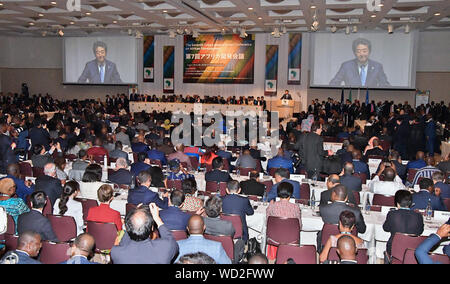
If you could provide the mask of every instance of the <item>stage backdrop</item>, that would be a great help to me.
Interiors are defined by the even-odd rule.
[[[239,35],[201,35],[195,38],[187,34],[184,38],[184,70],[183,83],[202,83],[235,84],[253,84],[254,80],[255,40],[255,35],[250,35],[246,38],[240,38]]]
[[[145,36],[144,39],[144,58],[143,63],[144,69],[143,82],[149,83],[153,83],[154,81],[154,57],[155,45],[154,36]]]
[[[278,45],[266,45],[266,63],[265,86],[265,96],[277,96],[278,72]]]
[[[173,46],[164,46],[163,51],[164,65],[163,63],[164,68],[163,77],[163,93],[174,93],[174,92],[175,86],[174,88],[175,80],[174,81],[175,73],[174,67],[175,63],[175,47]]]
[[[289,35],[289,48],[288,67],[289,65],[288,72],[288,85],[300,85],[301,81],[301,60],[302,38],[302,33],[294,33]]]

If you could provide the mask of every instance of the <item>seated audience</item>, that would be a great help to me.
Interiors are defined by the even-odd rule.
[[[69,216],[73,217],[76,223],[77,229],[77,236],[83,233],[84,220],[83,219],[83,211],[82,204],[74,199],[77,197],[80,192],[80,188],[78,182],[74,181],[68,181],[64,186],[62,194],[60,198],[56,200],[53,210],[53,214],[56,215]]]
[[[419,183],[420,191],[412,195],[412,204],[413,202],[412,210],[421,209],[426,209],[429,201],[433,210],[444,211],[448,211],[441,197],[436,195],[434,189],[434,185],[432,180],[428,178],[422,178]]]
[[[231,261],[227,255],[221,243],[214,241],[205,239],[203,235],[206,229],[204,221],[202,217],[197,215],[193,215],[189,220],[188,226],[189,238],[184,240],[180,240],[177,242],[179,247],[179,256],[175,262],[181,261],[181,259],[184,255],[194,253],[203,253],[214,259],[214,262],[218,264],[231,264]]]
[[[119,212],[115,210],[111,209],[110,205],[114,197],[114,193],[113,188],[109,185],[102,185],[98,190],[98,199],[100,203],[100,206],[90,208],[87,217],[87,221],[99,222],[104,223],[114,223],[118,231],[122,231],[122,220]]]
[[[27,195],[28,196],[34,191],[34,187],[33,182],[29,180],[25,181],[20,178],[20,168],[18,164],[17,163],[13,163],[8,165],[7,170],[7,174],[6,178],[10,178],[13,180],[16,187],[15,194],[25,202],[26,202]]]
[[[217,157],[212,160],[212,166],[213,170],[205,174],[205,179],[208,183],[208,181],[221,182],[227,182],[231,180],[231,178],[228,172],[223,170],[223,160],[221,157]]]
[[[169,161],[169,169],[170,171],[167,177],[167,180],[182,180],[194,178],[194,176],[193,175],[188,173],[181,165],[179,160],[175,159]]]
[[[240,182],[240,186],[242,190],[242,194],[247,195],[251,195],[258,196],[262,197],[264,194],[266,190],[266,186],[258,181],[259,173],[256,171],[251,171],[250,174],[250,179],[246,180]]]
[[[252,157],[249,149],[245,149],[242,154],[243,155],[239,156],[236,162],[235,167],[238,168],[247,168],[256,169],[256,160]]]
[[[401,190],[396,192],[395,197],[395,203],[398,210],[391,211],[387,214],[386,219],[383,225],[383,230],[387,232],[392,233],[387,243],[386,252],[391,256],[392,245],[392,241],[395,233],[411,234],[416,235],[422,235],[424,228],[423,218],[421,214],[411,210],[411,206],[413,202],[412,196],[410,192],[405,190]]]
[[[116,166],[114,172],[113,172],[108,176],[108,180],[112,183],[118,184],[121,185],[130,185],[132,181],[132,176],[130,172],[127,168],[128,168],[127,161],[123,158],[118,158],[116,162]]]
[[[394,196],[398,190],[404,190],[405,188],[400,177],[396,173],[395,168],[394,170],[395,165],[394,165],[389,162],[389,166],[383,165],[385,164],[383,161],[377,174],[368,185],[371,192],[375,194],[380,194],[388,196]],[[382,180],[379,178],[382,177]]]
[[[170,230],[176,230],[185,231],[187,227],[189,219],[191,215],[185,212],[180,209],[185,201],[185,196],[183,192],[178,190],[174,190],[170,195],[168,206],[168,208],[160,211],[160,216],[162,220]]]
[[[168,227],[164,224],[159,215],[159,208],[154,204],[150,204],[149,209],[138,209],[131,212],[126,216],[125,223],[125,233],[118,245],[114,246],[111,250],[111,258],[114,264],[170,264],[178,252],[178,245]],[[157,230],[159,231],[160,238],[155,239],[151,238]]]
[[[133,163],[131,166],[131,174],[136,177],[138,176],[140,172],[147,170],[151,167],[150,162],[150,160],[145,152],[139,152],[137,155],[137,162]]]
[[[40,264],[42,263],[35,259],[39,254],[42,245],[41,242],[41,236],[39,233],[31,231],[25,231],[20,234],[17,242],[17,246],[16,250],[9,252],[5,254],[0,262],[0,264]]]
[[[284,151],[281,147],[280,149],[279,147],[277,155],[273,158],[268,160],[267,166],[267,170],[268,172],[273,168],[283,168],[288,169],[291,174],[295,173],[294,172],[293,164],[292,160],[284,158]]]
[[[56,199],[60,197],[62,193],[62,189],[61,182],[56,176],[56,164],[50,163],[45,165],[44,170],[44,174],[36,179],[35,183],[35,191],[44,191],[49,198],[53,207]]]
[[[45,192],[39,191],[35,191],[31,196],[31,211],[27,212],[20,215],[17,222],[17,231],[19,235],[23,233],[28,231],[32,231],[40,234],[42,240],[48,240],[54,242],[60,242],[54,232],[50,222],[47,217],[42,214],[43,209],[47,202],[46,196]]]
[[[293,192],[291,197],[294,199],[301,199],[300,192],[300,183],[296,181],[290,180],[290,175],[289,170],[282,168],[280,168],[276,170],[275,175],[275,182],[276,182],[272,187],[272,188],[268,194],[267,199],[269,202],[273,200],[278,196],[277,191],[278,186],[282,183],[285,182],[290,183],[293,187]]]
[[[17,226],[18,217],[22,214],[29,212],[30,210],[23,200],[21,198],[17,198],[13,197],[16,192],[16,187],[13,179],[9,178],[5,178],[0,180],[0,206],[4,208],[7,214],[13,218],[14,222]]]
[[[182,181],[182,189],[185,195],[185,200],[182,207],[182,210],[185,211],[195,212],[203,208],[203,200],[197,197],[195,197],[195,193],[197,192],[197,185],[195,179],[186,179]]]
[[[147,171],[143,171],[139,173],[137,178],[139,186],[133,189],[129,190],[128,195],[128,203],[136,205],[142,204],[144,205],[148,205],[154,202],[159,208],[164,209],[168,208],[168,198],[169,193],[167,192],[163,194],[163,200],[160,199],[157,192],[153,192],[150,188],[151,184],[151,174]]]
[[[167,160],[169,161],[177,159],[181,165],[181,163],[186,163],[186,164],[188,170],[192,170],[193,169],[189,156],[184,153],[184,148],[185,148],[183,144],[180,144],[176,146],[176,152],[169,155],[168,156]]]
[[[436,172],[437,172],[441,171],[435,167],[435,162],[434,157],[431,157],[429,156],[425,158],[426,164],[426,166],[419,169],[416,173],[413,181],[411,184],[411,186],[418,184],[420,178],[426,178],[431,179],[433,174]]]
[[[93,250],[95,246],[95,240],[93,236],[87,233],[83,233],[78,236],[72,244],[71,248],[69,253],[71,257],[66,261],[65,261],[60,264],[97,264],[97,263],[89,261],[89,259],[93,253]]]
[[[361,178],[357,177],[358,176],[353,176],[354,172],[354,167],[353,163],[349,162],[348,162],[344,164],[343,173],[340,177],[340,184],[344,185],[347,189],[347,190],[352,191],[360,192],[362,189],[362,183]]]
[[[178,264],[217,264],[214,259],[207,255],[207,254],[200,252],[196,252],[198,253],[186,254],[180,257],[177,263]]]
[[[419,264],[442,264],[438,262],[434,262],[428,254],[432,248],[438,244],[444,239],[448,238],[450,235],[450,224],[443,224],[437,231],[435,234],[432,234],[416,248],[415,253],[416,258]],[[450,245],[446,245],[443,250],[446,255],[450,258]]]
[[[416,160],[413,161],[409,161],[406,166],[407,170],[412,169],[418,169],[422,168],[426,166],[426,163],[424,159],[425,157],[425,153],[422,151],[418,151],[416,154]]]
[[[441,172],[435,172],[434,174],[433,172],[432,178],[434,185],[436,195],[440,196],[442,199],[449,198],[450,198],[450,185],[443,182],[445,181],[444,177],[444,174]]]

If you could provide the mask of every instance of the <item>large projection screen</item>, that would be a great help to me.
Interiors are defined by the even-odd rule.
[[[416,50],[417,34],[413,33],[406,34],[402,33],[393,34],[372,32],[374,33],[339,34],[325,33],[317,33],[313,35],[312,46],[313,58],[310,86],[315,87],[390,89],[415,89]]]
[[[184,36],[184,70],[183,83],[208,83],[231,84],[253,84],[254,79],[255,41],[255,35],[249,35],[245,38],[242,38],[238,35],[201,35],[196,38],[189,36]]]
[[[133,37],[69,37],[64,39],[64,84],[119,85],[124,85],[137,84],[137,40]]]

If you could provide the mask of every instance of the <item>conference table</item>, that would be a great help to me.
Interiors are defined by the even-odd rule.
[[[130,102],[130,113],[139,113],[143,111],[147,113],[151,113],[154,111],[161,112],[184,113],[188,113],[195,112],[193,113],[219,112],[225,115],[229,112],[242,112],[243,114],[254,112],[257,116],[262,109],[263,111],[262,106],[246,105],[238,105],[216,104],[200,104],[188,103],[156,102]]]

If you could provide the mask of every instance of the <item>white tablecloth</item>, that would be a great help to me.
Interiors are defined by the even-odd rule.
[[[333,153],[334,155],[338,150],[342,149],[343,143],[326,142],[324,142],[323,145],[324,150],[326,151],[331,150]]]
[[[241,111],[245,113],[251,112],[255,112],[255,114],[259,114],[259,112],[263,110],[261,106],[244,105],[201,104],[176,103],[145,102],[130,102],[130,113],[138,113],[144,111],[150,113],[155,110],[158,112],[185,112],[183,113],[200,112],[205,113],[210,111],[215,112],[220,112],[225,115],[230,111]]]
[[[386,249],[386,245],[391,233],[384,231],[382,227],[385,221],[387,213],[377,212],[369,212],[369,214],[363,214],[366,225],[366,233],[357,235],[364,240],[369,253],[369,263],[376,263],[376,258],[383,258],[383,254]],[[302,210],[302,230],[300,233],[300,245],[317,245],[317,234],[322,228],[324,224],[320,216],[314,216],[312,211],[308,206],[299,205]],[[261,243],[261,247],[264,252],[265,247],[266,221],[266,213],[267,205],[261,202],[255,202],[251,201],[252,205],[258,205],[253,216],[247,216],[247,224],[249,228],[249,238],[256,237]],[[434,220],[428,221],[424,220],[425,226],[424,231],[422,235],[428,236],[436,231],[446,221]],[[443,246],[450,243],[450,240],[442,243],[434,252],[437,253],[442,253]]]

